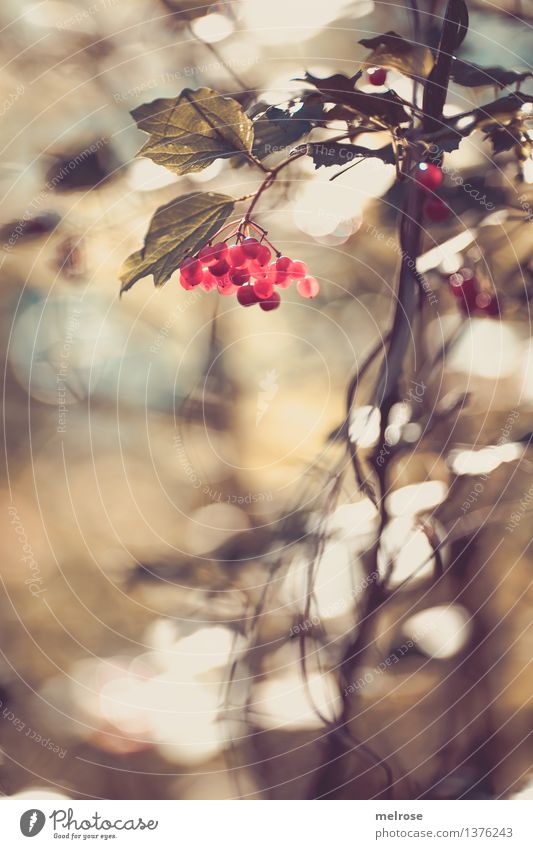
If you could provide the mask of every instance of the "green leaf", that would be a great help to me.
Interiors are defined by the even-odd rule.
[[[371,149],[358,145],[347,143],[341,143],[324,141],[307,145],[308,153],[311,157],[317,169],[323,166],[345,165],[356,159],[369,158],[377,158],[386,164],[394,164],[395,160],[394,151],[392,145],[388,145],[379,149]]]
[[[232,98],[223,96],[208,88],[202,88],[195,91],[186,88],[177,98],[162,98],[136,108],[131,113],[140,129],[150,134],[150,138],[138,153],[180,175],[202,170],[218,158],[236,155],[251,151],[253,140],[253,126],[251,120],[243,111],[239,103]]]
[[[434,60],[432,52],[423,45],[413,44],[394,32],[390,31],[373,38],[363,39],[358,42],[372,51],[365,60],[365,64],[393,68],[408,76],[418,79],[427,77],[433,68]]]
[[[500,153],[509,151],[515,148],[518,148],[524,144],[524,135],[521,127],[511,125],[504,127],[496,126],[487,131],[484,137],[490,139],[493,147],[493,151],[495,155]]]
[[[315,86],[321,93],[325,102],[347,106],[360,116],[364,118],[376,118],[390,126],[398,125],[409,120],[409,116],[405,110],[401,99],[391,90],[378,94],[368,93],[354,88],[354,84],[360,76],[360,72],[351,78],[338,74],[323,79],[318,78],[307,72],[303,81]]]
[[[503,124],[508,123],[511,118],[523,109],[525,104],[533,103],[533,96],[525,94],[521,92],[514,92],[476,109],[472,114],[475,116],[477,126],[483,126],[494,121]]]
[[[313,96],[320,99],[318,103],[303,103],[297,111],[291,111],[272,106],[254,119],[254,141],[253,152],[260,160],[274,152],[290,147],[310,131],[315,123],[325,120],[324,106],[318,95]]]
[[[121,270],[121,292],[128,290],[138,280],[151,274],[156,286],[164,284],[178,267],[186,256],[196,253],[219,229],[231,213],[235,203],[234,199],[222,194],[197,192],[181,196],[158,208],[152,218],[144,242],[143,248],[128,257]]]
[[[338,73],[326,78],[318,78],[307,71],[304,78],[295,78],[297,81],[301,79],[306,82],[308,82],[317,87],[321,92],[353,92],[355,88],[355,83],[359,80],[362,75],[362,71],[358,71],[354,76],[348,77],[342,73]]]
[[[460,85],[469,87],[488,86],[503,88],[513,84],[521,82],[529,77],[533,77],[533,73],[529,72],[518,72],[506,70],[500,67],[482,67],[472,63],[468,63],[455,58],[453,65],[451,75],[452,80]]]

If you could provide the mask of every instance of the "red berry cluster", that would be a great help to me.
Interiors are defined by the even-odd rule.
[[[479,314],[494,317],[499,317],[500,311],[498,300],[495,296],[486,291],[480,289],[479,284],[472,270],[468,268],[463,268],[449,277],[449,284],[452,294],[457,298],[459,306],[462,312],[468,315]]]
[[[279,308],[281,298],[279,292],[274,288],[288,288],[292,282],[296,282],[299,295],[304,298],[314,298],[319,292],[319,285],[315,278],[308,276],[307,264],[276,253],[276,258],[272,259],[272,250],[262,241],[236,230],[237,242],[229,246],[225,240],[204,246],[196,255],[187,257],[180,266],[180,282],[183,288],[189,290],[197,286],[209,291],[216,288],[220,294],[227,296],[236,294],[238,302],[243,306],[248,307],[258,303],[262,310],[269,311]]]
[[[432,163],[428,163],[422,162],[417,165],[415,175],[416,180],[421,187],[428,192],[435,192],[441,185],[443,181],[443,173],[440,167]],[[436,195],[433,195],[426,200],[424,207],[424,214],[430,220],[436,222],[440,222],[445,221],[449,214],[449,208],[445,201]]]

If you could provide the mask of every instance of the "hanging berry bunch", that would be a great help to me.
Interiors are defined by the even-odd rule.
[[[406,258],[399,271],[398,291],[402,296],[420,282],[408,264],[422,253],[425,231],[420,222],[421,213],[428,221],[443,222],[451,210],[439,194],[443,179],[443,156],[458,149],[462,139],[479,130],[493,145],[494,154],[513,152],[520,168],[532,156],[531,111],[533,96],[519,91],[520,84],[532,74],[468,65],[454,56],[468,32],[468,12],[465,0],[448,0],[441,45],[436,50],[390,31],[360,41],[370,52],[352,77],[338,72],[322,79],[307,72],[301,80],[305,87],[285,105],[267,106],[226,96],[206,87],[183,90],[177,97],[161,98],[137,107],[132,113],[139,129],[149,136],[139,153],[182,177],[201,171],[220,158],[254,170],[260,180],[254,192],[238,198],[212,191],[184,194],[155,210],[142,247],[125,260],[121,275],[123,292],[138,280],[151,274],[156,285],[163,285],[175,274],[185,289],[200,288],[235,297],[242,306],[258,305],[267,312],[280,305],[282,290],[294,283],[301,298],[314,298],[320,287],[303,262],[286,257],[268,241],[266,231],[256,223],[258,202],[273,186],[281,173],[301,157],[309,157],[316,168],[341,166],[333,179],[368,158],[394,167],[402,198],[401,249]],[[482,106],[460,114],[445,115],[446,97],[450,80],[461,86],[486,87],[490,81],[499,88],[518,87]],[[464,312],[497,315],[497,299],[479,288],[471,293],[465,280],[459,301]],[[420,88],[423,102],[405,100],[396,92],[390,70],[412,78]],[[407,305],[398,300],[398,312],[411,322],[418,303],[409,296]],[[373,132],[376,139],[389,135],[381,147],[360,143]],[[288,155],[274,157],[274,151],[288,151]]]
[[[180,283],[184,289],[189,290],[199,286],[207,291],[216,290],[223,296],[235,295],[240,305],[247,307],[257,304],[264,311],[276,310],[280,305],[281,297],[278,289],[285,289],[295,282],[299,296],[313,299],[319,292],[319,285],[315,278],[308,276],[308,269],[304,262],[282,255],[266,237],[266,230],[249,220],[245,219],[222,240],[223,232],[233,227],[233,223],[226,225],[203,247],[194,255],[186,257],[180,266]],[[248,235],[252,231],[256,235]]]

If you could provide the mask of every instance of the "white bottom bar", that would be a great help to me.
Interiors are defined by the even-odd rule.
[[[371,846],[421,848],[463,846],[508,849],[531,849],[533,803],[529,801],[426,801],[422,802],[338,801],[331,804],[326,801],[169,801],[139,800],[117,801],[83,801],[4,799],[0,805],[1,840],[6,849],[22,846],[48,847],[65,845],[152,846],[199,847],[273,849],[288,847],[311,849],[334,846],[344,849],[367,849]],[[34,835],[36,844],[27,843]]]

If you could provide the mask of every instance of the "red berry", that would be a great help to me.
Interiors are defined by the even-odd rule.
[[[386,80],[387,76],[387,69],[380,67],[376,67],[374,68],[370,68],[367,73],[369,82],[373,85],[378,86],[383,86]]]
[[[271,279],[274,284],[283,286],[289,278],[289,270],[281,270],[278,266],[278,261],[273,262],[268,266],[267,271]],[[292,260],[289,260],[289,263],[292,264]]]
[[[255,260],[259,265],[264,266],[268,264],[270,260],[272,255],[270,250],[265,244],[260,244],[258,250],[257,255]]]
[[[470,313],[476,308],[476,297],[478,293],[478,283],[471,269],[467,268],[462,268],[456,273],[452,274],[449,278],[449,282],[451,291],[454,296],[460,299],[460,305],[465,312]]]
[[[179,280],[181,286],[186,290],[190,290],[195,287],[188,281],[186,277],[184,277],[183,273],[180,273]]]
[[[287,256],[279,256],[275,262],[276,267],[278,271],[283,272],[288,272],[293,262],[291,258]]]
[[[269,298],[273,293],[273,284],[266,275],[263,279],[257,279],[253,286],[253,290],[256,296],[261,299]]]
[[[500,311],[497,298],[489,293],[484,291],[478,293],[475,300],[476,309],[485,314],[491,317],[499,317]]]
[[[427,218],[436,222],[441,222],[447,219],[450,211],[448,205],[440,198],[435,196],[428,199],[424,206],[424,212]]]
[[[304,262],[300,261],[294,261],[290,268],[290,275],[291,279],[299,280],[304,278],[307,276],[308,270],[307,266]]]
[[[227,257],[228,251],[227,245],[224,242],[220,242],[213,245],[207,245],[202,248],[199,253],[198,256],[202,263],[208,265],[212,265]]]
[[[298,293],[301,297],[309,299],[315,297],[319,294],[320,288],[317,280],[312,277],[307,277],[297,282],[297,289]]]
[[[201,282],[203,274],[202,264],[194,257],[187,257],[180,266],[180,271],[184,279],[188,281],[193,286],[197,285]]]
[[[239,287],[233,284],[229,278],[224,278],[218,282],[218,292],[222,295],[227,296],[235,294],[239,291]]]
[[[232,283],[237,286],[241,286],[244,284],[249,282],[250,278],[250,272],[245,268],[235,268],[230,270],[229,277]]]
[[[247,307],[257,303],[258,299],[256,295],[252,286],[247,285],[239,288],[237,292],[237,300],[242,306]]]
[[[474,272],[471,268],[467,267],[461,267],[457,273],[461,275],[464,281],[474,280],[475,276]]]
[[[219,280],[211,274],[209,270],[205,270],[203,275],[203,279],[200,285],[206,291],[210,291],[215,288],[219,284]]]
[[[234,245],[229,248],[229,254],[227,258],[229,264],[233,267],[239,267],[244,265],[247,261],[247,257],[243,249],[240,245]]]
[[[183,272],[186,273],[197,265],[201,265],[201,264],[196,256],[187,256],[182,262],[180,267]]]
[[[228,263],[225,259],[221,259],[209,268],[210,272],[216,277],[223,277],[231,269]]]
[[[246,257],[253,259],[257,257],[260,245],[257,239],[253,237],[247,237],[241,244],[242,249]]]
[[[280,305],[281,299],[279,293],[274,291],[268,298],[261,301],[259,305],[261,309],[265,311],[269,311],[277,309]]]
[[[416,168],[416,180],[423,188],[429,191],[434,191],[442,184],[443,178],[443,171],[436,165],[429,163],[421,162]]]

